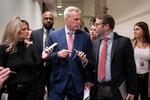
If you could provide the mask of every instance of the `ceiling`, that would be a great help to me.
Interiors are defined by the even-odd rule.
[[[82,6],[83,0],[42,0],[47,6],[49,10],[54,11],[56,11],[58,13],[63,13],[64,9],[69,6],[75,6],[81,9],[83,8],[81,8]],[[63,7],[61,8],[57,8],[57,6],[58,6],[60,5]]]
[[[63,13],[64,10],[66,7],[68,7],[68,6],[75,6],[81,9],[82,6],[83,0],[57,0],[60,1],[61,5],[62,5],[62,8],[57,8],[57,13]],[[59,4],[56,4],[59,5]],[[59,3],[59,2],[58,3]]]

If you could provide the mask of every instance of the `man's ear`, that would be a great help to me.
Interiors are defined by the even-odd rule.
[[[104,27],[107,31],[109,28],[109,24],[105,24]]]

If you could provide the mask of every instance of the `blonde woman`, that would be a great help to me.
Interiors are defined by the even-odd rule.
[[[25,41],[27,38],[28,40],[29,28],[28,23],[25,21],[20,19],[20,17],[16,16],[9,21],[5,29],[4,36],[3,34],[2,42],[0,46],[0,66],[4,67],[5,68],[11,68],[9,69],[15,73],[11,74],[10,75],[9,77],[3,85],[2,91],[4,94],[4,92],[8,93],[8,100],[35,100],[35,92],[34,88],[36,69],[37,68],[39,62],[36,50],[33,44]]]
[[[150,61],[150,40],[149,29],[147,23],[143,22],[139,22],[134,25],[134,35],[135,39],[134,44],[134,50],[135,54],[134,54],[136,65],[137,78],[138,84],[138,91],[135,97],[135,100],[138,100],[138,97],[140,94],[141,100],[147,100],[148,92],[148,79],[149,75]]]

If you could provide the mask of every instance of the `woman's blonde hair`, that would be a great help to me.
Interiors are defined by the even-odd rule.
[[[13,53],[17,51],[17,50],[16,46],[19,40],[19,33],[21,30],[21,22],[22,24],[21,19],[19,16],[15,16],[12,18],[11,19],[8,23],[5,29],[4,34],[2,38],[2,45],[4,45],[8,48],[6,48],[6,52]]]

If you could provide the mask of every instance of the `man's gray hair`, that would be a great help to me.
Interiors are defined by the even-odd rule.
[[[64,11],[64,19],[67,15],[68,17],[72,11],[75,11],[81,13],[81,10],[78,8],[74,6],[71,6],[67,7]]]

